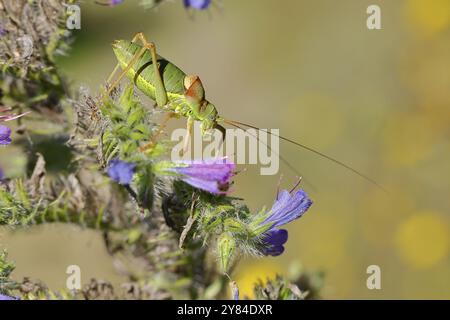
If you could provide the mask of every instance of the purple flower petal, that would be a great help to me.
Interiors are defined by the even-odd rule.
[[[11,130],[9,127],[2,125],[0,125],[0,145],[7,145],[11,143]]]
[[[175,166],[166,170],[176,173],[180,175],[182,180],[191,185],[199,189],[215,194],[223,195],[227,193],[230,183],[236,167],[236,165],[225,158],[220,159],[203,161],[184,161],[175,163]]]
[[[118,159],[114,159],[110,161],[107,169],[107,173],[112,180],[120,184],[125,185],[129,185],[133,179],[135,166],[137,166],[133,163],[129,163]]]
[[[229,180],[232,175],[235,168],[235,164],[227,161],[220,160],[218,161],[206,161],[202,162],[196,161],[192,162],[185,167],[180,167],[174,168],[174,171],[178,173],[183,175],[211,181],[214,180],[225,182]]]
[[[17,298],[13,297],[12,297],[5,295],[0,294],[0,301],[14,300],[18,300]]]
[[[300,189],[292,196],[287,190],[283,190],[280,194],[279,198],[274,204],[271,210],[271,214],[262,224],[273,223],[272,228],[275,228],[288,223],[292,221],[301,217],[309,208],[312,204],[312,201],[304,191]]]
[[[187,8],[191,8],[199,10],[203,10],[208,8],[210,5],[212,1],[213,0],[184,0],[184,6]]]
[[[284,229],[272,229],[267,232],[263,240],[264,244],[263,250],[263,254],[267,255],[276,256],[281,255],[284,251],[284,245],[288,239],[288,231]]]
[[[263,240],[264,244],[262,250],[262,254],[276,256],[282,254],[284,251],[284,245],[288,238],[287,230],[277,228],[301,217],[309,208],[312,204],[312,200],[308,196],[303,190],[299,189],[294,195],[286,190],[283,190],[279,193],[278,198],[274,203],[267,218],[259,225],[262,227],[268,226],[268,229]]]
[[[95,1],[97,4],[107,6],[115,6],[124,2],[124,0],[108,0],[103,2],[97,1]]]
[[[192,177],[188,177],[181,179],[185,182],[194,187],[208,192],[214,194],[222,195],[226,195],[228,191],[229,187],[229,183],[222,183],[218,181],[212,181],[204,180]]]

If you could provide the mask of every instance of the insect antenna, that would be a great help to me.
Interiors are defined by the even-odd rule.
[[[268,144],[260,140],[258,136],[253,134],[250,132],[247,133],[258,140],[257,141],[261,143],[268,148],[268,150],[278,156],[283,163],[297,175],[300,177],[304,177],[303,176],[294,166],[290,164],[290,162],[283,157],[272,149]],[[241,130],[246,131],[241,126],[228,120],[222,119],[224,122]],[[302,179],[306,182],[305,183],[309,185],[313,191],[317,192],[317,188],[310,182],[306,179]],[[259,128],[254,127],[254,129],[260,130],[259,129]],[[269,133],[271,132],[266,131]]]
[[[300,143],[288,138],[266,131],[271,135],[275,136],[285,141],[295,145],[301,148],[309,151],[319,156],[329,160],[361,177],[386,193],[388,193],[386,189],[379,184],[374,180],[361,172],[342,162],[317,150]],[[224,122],[231,125],[236,125],[245,126],[253,129],[260,130],[258,127],[248,124],[233,120],[229,120],[223,119]]]

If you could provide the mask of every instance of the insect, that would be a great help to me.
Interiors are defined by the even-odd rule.
[[[147,40],[143,33],[137,33],[131,41],[123,40],[118,40],[113,43],[113,50],[118,61],[116,66],[107,81],[107,95],[111,94],[112,90],[117,86],[124,76],[128,77],[142,93],[154,100],[158,106],[170,112],[162,125],[169,119],[174,116],[187,118],[187,133],[184,139],[184,151],[188,145],[195,121],[199,121],[202,134],[205,135],[216,129],[220,131],[224,139],[226,131],[224,124],[230,125],[240,129],[244,126],[250,128],[259,130],[258,127],[237,121],[225,119],[220,117],[215,105],[206,99],[204,87],[198,75],[188,75],[170,61],[157,54],[155,44]],[[312,148],[288,138],[268,132],[281,139],[329,160],[363,178],[383,190],[379,184],[369,177],[346,164],[334,158]],[[286,163],[291,169],[295,170],[287,161],[280,156],[280,160]],[[112,80],[119,69],[123,70],[113,82]]]
[[[179,116],[187,118],[187,133],[184,145],[187,146],[193,127],[195,121],[200,121],[202,134],[206,134],[213,129],[218,129],[225,135],[225,128],[219,124],[220,120],[216,107],[212,103],[205,99],[205,91],[202,83],[199,77],[195,75],[186,75],[182,70],[172,63],[161,56],[157,55],[155,45],[147,40],[141,32],[134,36],[132,41],[120,40],[113,42],[113,50],[118,60],[118,64],[109,78],[109,83],[120,66],[123,71],[115,81],[108,88],[108,95],[113,90],[125,75],[136,84],[137,88],[143,93],[155,101],[157,106],[161,107],[170,112],[168,117]],[[137,43],[138,39],[142,44]]]

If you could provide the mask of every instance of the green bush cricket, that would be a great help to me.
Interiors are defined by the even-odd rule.
[[[120,67],[123,71],[108,87],[108,96],[124,76],[128,77],[142,93],[154,100],[159,107],[163,108],[169,112],[168,116],[161,126],[169,119],[174,116],[187,118],[187,134],[184,141],[184,149],[186,151],[195,120],[199,121],[202,134],[206,134],[212,130],[218,129],[225,138],[226,129],[220,124],[228,124],[241,129],[244,126],[260,130],[255,126],[232,120],[228,120],[220,117],[215,106],[205,98],[205,90],[199,77],[195,75],[188,75],[174,64],[156,53],[156,48],[154,44],[146,39],[143,33],[137,33],[131,41],[123,40],[118,40],[113,43],[113,50],[118,60],[116,67],[108,79],[108,85]],[[335,163],[358,175],[383,190],[381,186],[371,178],[342,162],[314,149],[285,137],[273,134],[283,140],[314,153]],[[281,160],[286,163],[295,171],[286,160],[280,156]]]
[[[220,119],[217,110],[214,105],[205,99],[205,91],[202,83],[199,77],[195,75],[186,75],[182,70],[172,63],[161,56],[157,55],[155,45],[147,40],[142,33],[138,33],[134,37],[132,41],[121,40],[113,42],[113,50],[118,60],[118,64],[108,80],[110,81],[119,67],[123,70],[119,76],[108,88],[108,95],[113,90],[125,75],[134,82],[137,88],[143,93],[156,102],[157,106],[169,111],[169,117],[174,116],[187,117],[187,130],[188,134],[185,139],[185,146],[187,146],[193,127],[194,121],[200,121],[201,125],[202,135],[213,129],[219,129],[225,136],[225,128],[219,124]],[[141,41],[142,45],[136,43],[137,39]]]

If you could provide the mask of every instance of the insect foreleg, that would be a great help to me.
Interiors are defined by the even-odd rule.
[[[189,117],[187,121],[187,131],[185,136],[184,139],[182,152],[183,156],[188,150],[189,143],[191,135],[193,130],[193,126],[195,121],[194,118],[190,117]]]
[[[220,131],[222,135],[222,139],[221,139],[218,147],[217,150],[220,150],[223,146],[223,144],[226,138],[226,128],[225,128],[221,125],[217,123],[216,124],[214,127],[214,129],[216,129]]]
[[[160,124],[157,130],[152,136],[149,143],[148,143],[140,148],[140,151],[145,151],[150,148],[156,144],[156,139],[163,131],[167,124],[170,119],[177,117],[176,113],[170,112],[166,114],[163,120]]]

